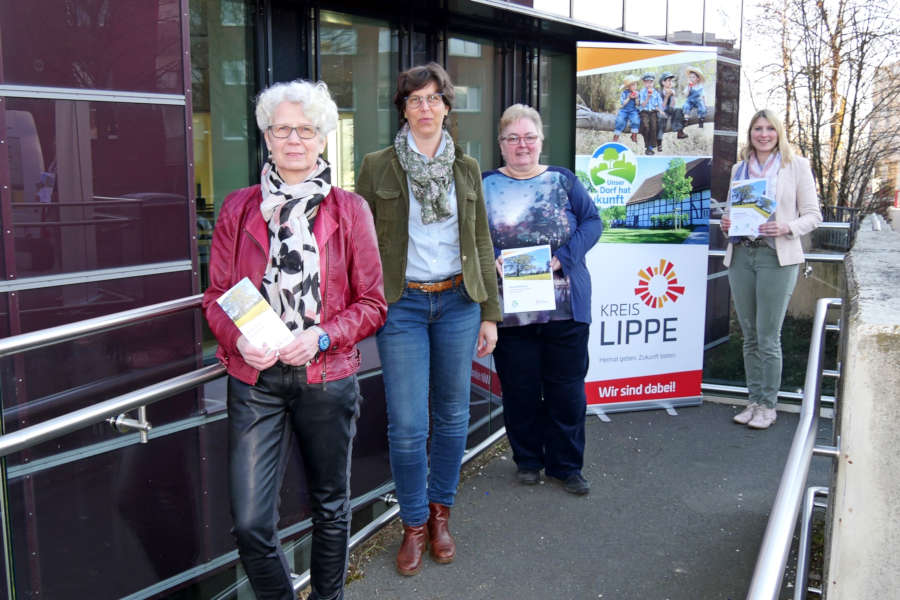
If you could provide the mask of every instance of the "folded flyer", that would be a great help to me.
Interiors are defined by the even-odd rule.
[[[245,277],[231,288],[220,296],[217,302],[233,321],[250,343],[259,348],[265,347],[276,350],[292,342],[294,338],[292,333],[249,279]]]

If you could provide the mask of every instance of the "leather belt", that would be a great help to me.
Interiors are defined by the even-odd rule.
[[[463,280],[462,274],[459,274],[451,278],[442,281],[432,282],[425,282],[407,281],[407,288],[433,293],[445,291],[461,284]]]
[[[754,239],[752,240],[746,237],[740,239],[740,244],[746,247],[756,248],[761,246],[766,245],[766,242],[761,238]]]

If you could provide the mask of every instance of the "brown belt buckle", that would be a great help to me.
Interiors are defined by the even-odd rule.
[[[452,288],[454,285],[458,285],[462,280],[462,275],[460,274],[449,279],[436,282],[420,282],[408,281],[406,287],[430,293],[435,293],[445,291]]]

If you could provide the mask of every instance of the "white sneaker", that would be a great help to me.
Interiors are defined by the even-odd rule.
[[[734,422],[742,425],[746,425],[754,416],[756,410],[760,405],[757,403],[748,404],[744,410],[733,417]]]
[[[755,429],[765,429],[772,425],[776,421],[777,417],[776,409],[759,406],[757,409],[753,417],[748,423],[748,427]]]

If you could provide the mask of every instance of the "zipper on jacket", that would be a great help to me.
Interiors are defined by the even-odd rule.
[[[325,320],[326,316],[326,303],[327,281],[327,270],[330,266],[329,251],[330,244],[326,241],[325,254],[325,267],[326,271],[323,278],[320,272],[320,278],[323,283],[321,292],[322,296],[322,317],[320,322]],[[321,373],[322,379],[322,387],[323,391],[327,389],[326,374],[326,362],[327,350],[322,353],[322,369]]]

